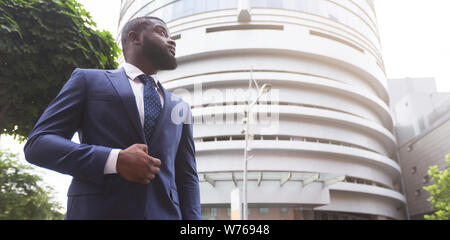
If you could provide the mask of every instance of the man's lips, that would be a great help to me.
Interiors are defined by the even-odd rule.
[[[174,57],[176,53],[175,48],[171,47],[168,47],[169,50]]]

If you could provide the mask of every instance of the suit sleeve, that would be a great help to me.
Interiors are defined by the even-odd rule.
[[[30,163],[81,179],[101,184],[103,183],[104,175],[104,167],[107,159],[112,149],[100,146],[80,144],[71,141],[72,136],[80,127],[83,115],[86,98],[86,81],[84,73],[81,69],[75,69],[71,77],[54,100],[50,104],[39,119],[29,136],[26,144],[24,148],[25,158]]]
[[[191,121],[183,124],[182,134],[177,154],[175,161],[176,161],[175,171],[176,173],[176,182],[179,195],[182,215],[183,220],[200,220],[201,218],[200,193],[198,176],[196,167],[195,148],[193,137],[193,130],[191,114],[188,105],[187,107]]]

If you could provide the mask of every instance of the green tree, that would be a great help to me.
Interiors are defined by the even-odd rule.
[[[21,140],[25,139],[44,110],[69,78],[75,67],[86,68],[113,69],[117,68],[116,58],[119,56],[120,50],[109,32],[94,30],[96,25],[92,20],[88,12],[78,3],[74,0],[0,0],[0,134],[7,134],[16,136]]]
[[[10,219],[11,220],[48,220],[63,219],[64,215],[60,212],[62,208],[59,204],[53,201],[52,193],[53,189],[47,186],[42,186],[42,178],[29,172],[34,169],[26,165],[19,164],[17,155],[6,152],[0,151],[0,220]]]
[[[436,165],[429,168],[428,174],[432,177],[433,185],[427,186],[423,188],[429,192],[431,196],[427,199],[431,204],[433,209],[435,212],[431,215],[425,215],[425,219],[430,220],[450,220],[450,173],[449,169],[450,163],[450,154],[446,155],[447,168],[441,172]]]

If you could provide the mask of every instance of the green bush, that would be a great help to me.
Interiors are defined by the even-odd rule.
[[[62,208],[58,203],[54,202],[52,196],[51,196],[53,189],[47,186],[43,186],[42,179],[38,176],[29,172],[34,168],[20,164],[19,165],[17,155],[6,152],[0,151],[0,220],[46,220],[63,219],[64,215],[60,212]]]

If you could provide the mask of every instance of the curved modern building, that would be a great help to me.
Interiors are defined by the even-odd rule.
[[[392,118],[388,106],[389,101],[376,17],[372,0],[137,0],[122,0],[119,28],[119,33],[125,23],[135,17],[151,15],[165,20],[177,45],[178,70],[158,73],[158,79],[169,89],[183,96],[191,105],[195,120],[194,134],[201,191],[203,219],[230,219],[230,194],[233,189],[242,188],[245,136],[242,130],[244,111],[250,102],[247,97],[250,77],[260,84],[271,84],[272,90],[251,109],[255,115],[249,146],[247,195],[249,207],[249,219],[407,219],[406,201],[403,192],[400,167],[397,160]],[[271,127],[261,128],[264,116],[269,117]]]

